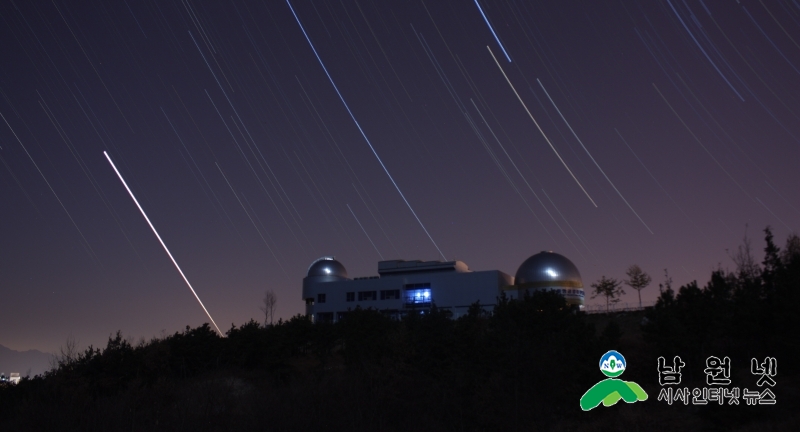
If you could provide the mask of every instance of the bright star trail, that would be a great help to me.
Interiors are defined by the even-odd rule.
[[[443,253],[430,234],[410,204],[385,165],[353,114],[320,57],[293,8],[288,0],[287,3],[291,9],[294,16],[304,35],[325,73],[335,90],[353,121],[374,155],[409,209],[412,213],[419,224],[434,246],[445,261],[447,260]]]
[[[496,33],[479,3],[478,0],[474,0],[476,5],[495,39],[509,62],[511,62],[510,56],[508,54]]]
[[[189,281],[157,231],[141,206],[135,196],[114,164],[107,152],[103,152],[103,153],[133,200],[167,254],[193,294],[204,311],[220,335],[224,337],[224,335],[216,324]]]
[[[450,0],[206,2],[182,0],[87,2],[0,0],[0,204],[0,295],[10,305],[0,313],[0,346],[54,352],[72,335],[82,348],[102,345],[117,331],[130,340],[168,335],[207,323],[213,332],[264,317],[258,307],[267,289],[277,294],[275,321],[306,313],[301,289],[309,264],[321,256],[336,256],[352,278],[377,276],[379,260],[461,260],[473,271],[499,270],[512,276],[530,255],[552,249],[576,263],[586,288],[603,276],[624,279],[626,269],[636,263],[654,279],[642,293],[642,302],[654,302],[667,269],[675,288],[696,280],[702,287],[713,267],[734,268],[730,257],[747,235],[759,264],[763,256],[763,229],[770,226],[779,247],[800,225],[800,8],[797,2],[652,0],[639,2]],[[130,206],[104,150],[159,231],[155,233]],[[175,284],[187,282],[196,299],[210,305],[203,315]],[[638,304],[638,295],[628,292],[620,302]]]

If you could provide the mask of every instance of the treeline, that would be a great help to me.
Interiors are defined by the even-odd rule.
[[[764,260],[759,264],[754,258],[749,240],[745,237],[744,244],[731,256],[736,265],[735,271],[714,270],[707,285],[701,287],[694,281],[674,291],[669,278],[661,287],[661,292],[654,307],[647,311],[642,329],[650,362],[662,355],[670,366],[674,356],[680,356],[684,364],[681,387],[696,388],[708,387],[706,374],[707,360],[711,356],[730,359],[730,387],[763,391],[757,384],[759,376],[752,368],[752,358],[760,364],[769,357],[777,360],[774,392],[776,396],[776,405],[745,406],[745,401],[740,399],[738,405],[712,403],[696,412],[703,425],[723,429],[738,427],[749,429],[796,430],[800,417],[794,407],[800,392],[800,376],[796,362],[800,349],[800,240],[794,233],[788,237],[782,250],[775,243],[771,230],[767,228],[765,232]]]
[[[775,243],[771,231],[768,227],[765,231],[765,256],[761,265],[755,262],[747,238],[733,257],[737,267],[732,273],[721,269],[713,271],[709,282],[702,289],[695,281],[674,291],[669,282],[661,287],[662,291],[654,307],[647,315],[647,323],[644,328],[646,339],[667,354],[680,354],[698,364],[703,364],[708,356],[728,356],[749,367],[750,358],[768,356],[782,359],[781,373],[792,373],[798,368],[793,363],[800,351],[800,269],[800,239],[795,235],[789,236],[782,250]]]
[[[397,322],[373,310],[356,309],[338,324],[313,324],[303,315],[265,327],[254,321],[229,329],[225,338],[219,337],[207,324],[133,346],[118,333],[109,339],[104,349],[90,347],[81,353],[60,357],[56,369],[0,391],[0,429],[4,423],[15,430],[129,430],[133,429],[202,430],[308,430],[322,427],[353,430],[477,430],[516,429],[568,417],[578,405],[578,396],[600,377],[596,364],[604,349],[583,316],[570,311],[560,294],[537,293],[518,302],[502,299],[490,317],[476,303],[466,316],[454,321],[435,309]]]
[[[747,248],[739,251],[736,273],[714,272],[708,285],[701,289],[694,282],[675,291],[667,282],[656,306],[643,318],[635,315],[635,328],[620,326],[621,317],[602,317],[609,323],[596,331],[592,323],[602,320],[572,311],[558,293],[538,292],[519,300],[501,299],[491,315],[475,304],[466,315],[454,321],[436,309],[395,321],[374,310],[353,310],[342,322],[314,324],[301,315],[268,327],[254,321],[229,329],[224,339],[206,325],[132,345],[119,332],[110,338],[104,349],[64,350],[51,371],[13,386],[0,387],[0,430],[319,430],[437,430],[482,431],[554,429],[606,430],[627,429],[663,429],[666,423],[692,429],[717,425],[761,427],[763,422],[790,422],[786,409],[772,410],[783,418],[747,417],[745,406],[733,423],[696,411],[679,411],[655,400],[657,393],[656,356],[682,355],[689,362],[712,355],[740,358],[772,355],[782,363],[778,383],[788,389],[795,367],[790,364],[797,349],[797,299],[800,286],[800,240],[792,236],[783,250],[776,248],[767,230],[767,258],[761,266],[754,263]],[[609,349],[620,349],[630,364],[622,379],[638,382],[652,398],[647,402],[580,411],[579,396],[604,377],[597,368],[600,357]],[[644,338],[626,341],[624,334],[642,334]],[[788,408],[792,397],[783,397]]]

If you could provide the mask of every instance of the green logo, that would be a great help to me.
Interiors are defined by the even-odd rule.
[[[596,407],[601,403],[607,407],[615,404],[621,399],[628,403],[632,403],[646,400],[648,397],[646,393],[639,385],[634,382],[623,381],[615,378],[622,374],[626,368],[626,363],[624,358],[618,351],[610,350],[600,358],[600,371],[609,378],[599,382],[592,387],[581,397],[580,402],[581,407],[584,411],[588,411]]]

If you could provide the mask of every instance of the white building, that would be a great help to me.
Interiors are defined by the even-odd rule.
[[[570,304],[582,310],[584,302],[583,284],[578,270],[570,260],[559,254],[551,252],[541,252],[530,257],[521,265],[514,277],[497,270],[473,271],[462,261],[408,261],[400,260],[382,261],[378,263],[378,276],[350,279],[344,266],[332,257],[322,257],[312,263],[303,282],[302,297],[306,304],[306,314],[316,322],[336,322],[356,307],[376,309],[397,319],[412,311],[423,313],[434,305],[441,310],[449,311],[454,319],[467,312],[470,305],[477,301],[488,311],[492,310],[503,291],[510,298],[520,298],[525,291],[550,290],[560,292]]]

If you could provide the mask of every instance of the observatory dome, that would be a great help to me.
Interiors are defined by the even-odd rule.
[[[560,254],[549,251],[543,251],[530,257],[521,264],[515,275],[515,285],[521,288],[539,288],[552,287],[575,288],[583,288],[582,280],[579,272],[576,266],[567,258]]]
[[[317,259],[310,265],[306,276],[311,278],[316,277],[322,277],[326,279],[347,279],[348,275],[345,267],[341,263],[330,256],[326,256]]]

